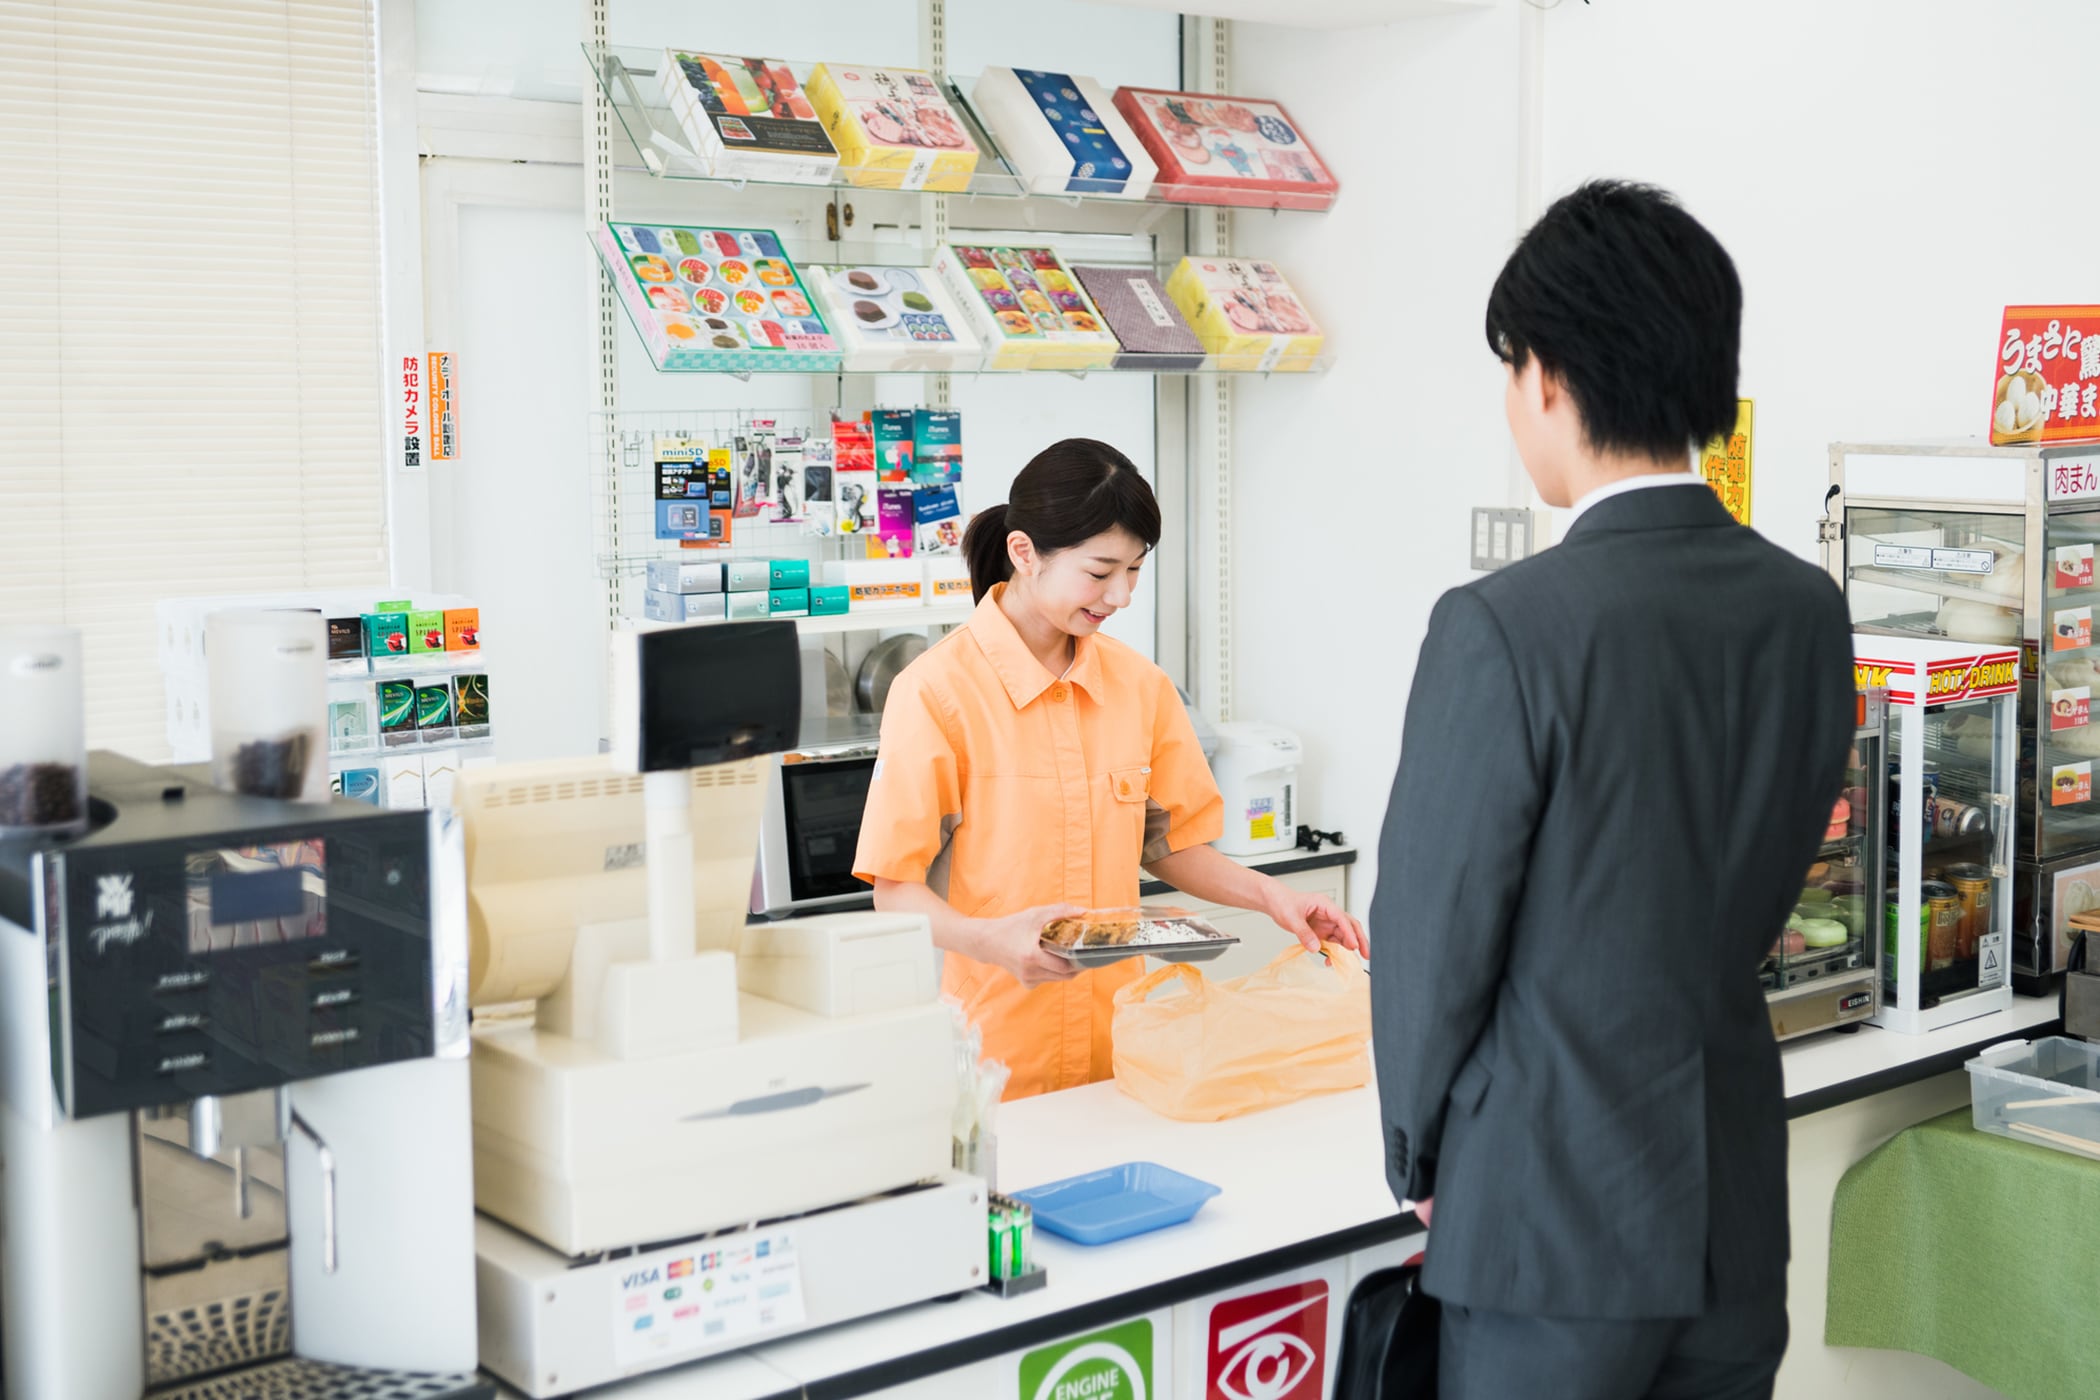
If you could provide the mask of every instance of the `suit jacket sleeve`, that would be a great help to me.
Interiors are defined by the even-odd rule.
[[[1509,950],[1513,918],[1545,793],[1516,662],[1494,613],[1475,594],[1462,590],[1444,595],[1432,615],[1409,697],[1401,757],[1380,842],[1377,891],[1371,911],[1375,1059],[1387,1140],[1389,1180],[1397,1199],[1418,1201],[1434,1195],[1436,1163],[1452,1088],[1490,1020]]]

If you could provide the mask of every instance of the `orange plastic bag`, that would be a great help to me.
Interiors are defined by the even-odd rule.
[[[1125,1093],[1163,1116],[1190,1121],[1215,1121],[1287,1103],[1309,1095],[1360,1087],[1369,1081],[1370,996],[1367,968],[1352,950],[1328,942],[1324,959],[1294,947],[1257,972],[1215,983],[1191,965],[1167,966],[1116,992],[1113,1026],[1113,1063],[1116,1080]],[[1150,993],[1173,981],[1185,990],[1150,1002]]]

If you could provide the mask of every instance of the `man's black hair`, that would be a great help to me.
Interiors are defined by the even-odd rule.
[[[1494,284],[1484,319],[1489,346],[1511,368],[1523,369],[1533,357],[1565,384],[1579,413],[1588,445],[1595,451],[1670,458],[1732,431],[1736,420],[1742,294],[1734,263],[1718,241],[1665,191],[1643,184],[1601,180],[1587,183],[1555,202],[1521,240]]]

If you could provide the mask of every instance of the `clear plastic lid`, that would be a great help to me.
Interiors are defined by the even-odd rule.
[[[228,609],[209,614],[206,633],[213,781],[218,787],[252,796],[319,802],[328,800],[326,621],[319,611],[279,609]]]
[[[46,626],[0,627],[0,832],[70,832],[84,829],[87,820],[85,732],[81,634],[74,628]]]

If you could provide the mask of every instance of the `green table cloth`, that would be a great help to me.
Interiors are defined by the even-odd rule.
[[[1974,1130],[1967,1107],[1905,1130],[1851,1168],[1838,1185],[1833,1210],[1825,1341],[1831,1345],[1905,1350],[1932,1356],[2017,1400],[2055,1400],[2100,1394],[2100,1169],[2100,1162]]]

